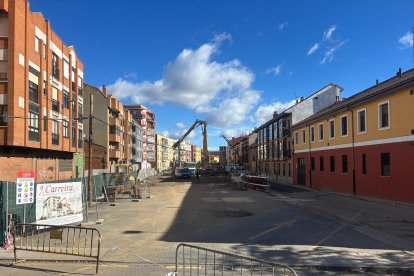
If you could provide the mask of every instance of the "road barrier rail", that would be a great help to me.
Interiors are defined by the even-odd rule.
[[[51,253],[87,257],[96,259],[96,273],[98,273],[100,257],[100,250],[102,238],[98,230],[94,228],[60,225],[62,226],[38,224],[16,224],[13,233],[14,258],[17,263],[17,250],[31,251],[45,253]]]
[[[216,250],[193,245],[182,243],[176,247],[176,254],[175,275],[247,275],[290,275],[297,276],[297,275],[293,268],[283,264],[272,262],[235,254]]]

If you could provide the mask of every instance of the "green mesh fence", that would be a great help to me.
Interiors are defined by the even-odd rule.
[[[13,214],[13,223],[34,223],[36,220],[36,210],[35,203],[16,205],[16,188],[17,186],[15,182],[10,182],[0,181],[0,208],[1,212],[0,225],[0,245],[3,244],[7,230],[7,223],[8,221],[7,214]],[[93,175],[92,178],[92,190],[93,202],[95,200],[104,194],[104,187],[107,188],[111,186],[115,186],[121,180],[129,177],[129,175],[109,173],[103,173],[105,174]],[[83,215],[84,221],[86,218],[86,203],[88,183],[88,177],[64,180],[49,181],[45,182],[49,184],[58,183],[73,182],[82,181],[82,195]],[[35,191],[37,186],[35,185]]]

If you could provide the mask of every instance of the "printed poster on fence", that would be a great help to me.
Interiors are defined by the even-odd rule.
[[[82,204],[82,189],[81,182],[69,182],[65,183],[36,184],[36,223],[41,224],[62,225],[83,221]]]

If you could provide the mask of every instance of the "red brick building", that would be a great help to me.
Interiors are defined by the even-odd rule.
[[[29,3],[24,0],[0,0],[0,173],[0,180],[15,181],[18,171],[35,171],[36,181],[60,179],[66,179],[80,175],[81,167],[75,167],[74,155],[83,153],[83,127],[82,120],[83,100],[83,63],[78,59],[74,46],[66,46],[58,36],[51,28],[51,23],[43,17],[42,13],[34,13],[30,11]]]

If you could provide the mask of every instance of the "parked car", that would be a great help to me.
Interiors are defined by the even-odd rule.
[[[190,169],[186,168],[182,168],[184,169],[176,169],[175,174],[176,177],[183,178],[189,178],[191,177],[191,173]]]

